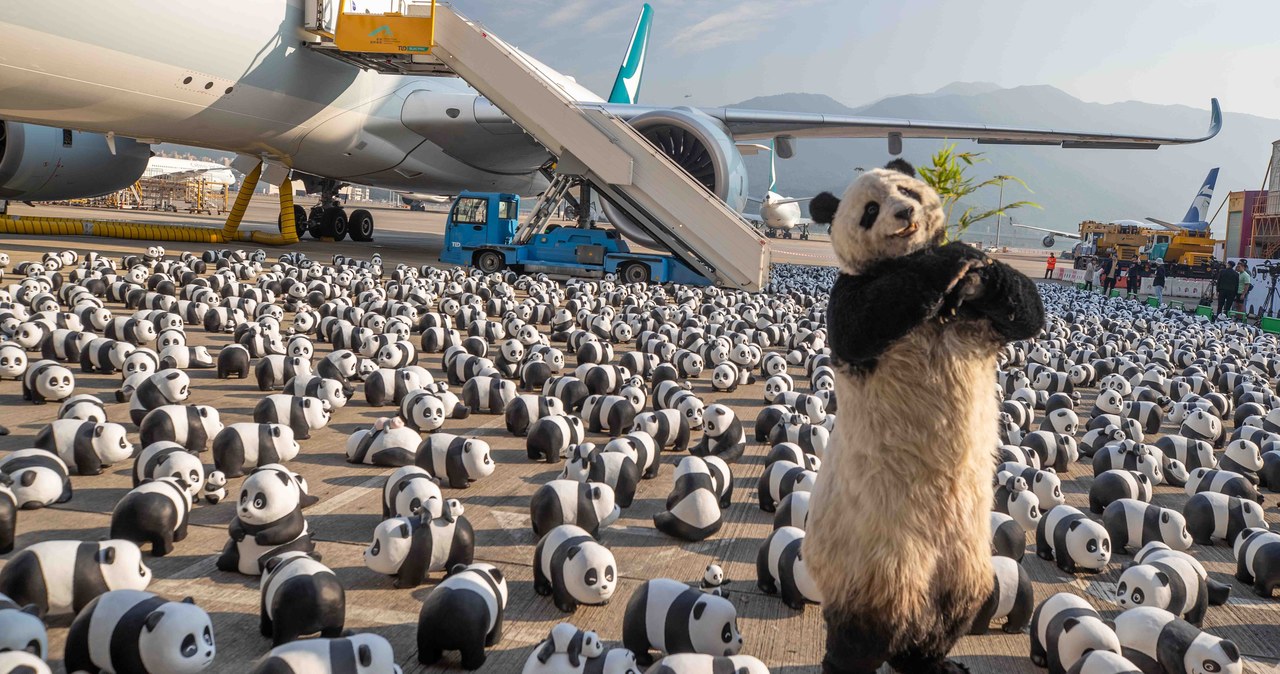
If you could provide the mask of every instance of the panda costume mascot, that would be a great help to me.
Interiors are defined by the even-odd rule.
[[[940,197],[903,160],[894,160],[885,168],[864,172],[839,199],[828,193],[817,195],[810,206],[815,221],[830,223],[832,243],[841,266],[828,307],[829,340],[836,372],[837,423],[813,495],[803,554],[822,597],[828,633],[824,672],[874,672],[886,661],[899,671],[921,674],[968,671],[945,656],[966,631],[993,589],[989,513],[992,503],[991,450],[997,443],[997,401],[989,392],[999,349],[1008,341],[1033,338],[1044,325],[1044,308],[1032,280],[964,243],[942,244],[947,225]],[[875,518],[848,518],[850,512],[879,512]],[[902,415],[910,409],[913,423],[903,423]],[[921,398],[921,386],[938,393]]]

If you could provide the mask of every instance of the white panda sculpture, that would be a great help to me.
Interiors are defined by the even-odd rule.
[[[0,483],[7,481],[17,507],[24,510],[37,509],[69,501],[73,494],[68,467],[58,456],[41,449],[32,448],[13,451],[0,458]]]
[[[125,460],[133,455],[134,447],[128,438],[127,429],[116,423],[60,419],[52,422],[38,433],[34,441],[34,446],[58,455],[68,467],[78,475],[100,475],[104,468]]]
[[[986,634],[993,620],[1005,619],[1001,629],[1008,634],[1020,634],[1029,625],[1035,605],[1035,595],[1030,579],[1025,570],[1017,560],[1004,556],[993,556],[992,562],[995,573],[995,585],[992,593],[979,612],[969,633],[976,635]]]
[[[105,405],[102,400],[94,396],[86,394],[77,394],[63,401],[60,406],[57,417],[60,420],[68,420],[95,421],[103,423],[108,421]]]
[[[444,499],[437,481],[428,471],[415,465],[408,465],[397,469],[389,476],[383,490],[383,506],[382,515],[384,519],[395,517],[409,517],[417,515],[420,510],[425,510],[433,518],[440,517],[443,512]]]
[[[346,460],[350,463],[382,466],[387,467],[400,467],[413,465],[422,438],[416,431],[406,426],[403,419],[382,417],[376,420],[371,428],[358,430],[349,437],[346,446]]]
[[[1119,499],[1106,507],[1103,516],[1103,524],[1116,551],[1122,552],[1129,548],[1138,549],[1153,541],[1161,542],[1176,550],[1184,551],[1191,547],[1192,538],[1187,528],[1187,523],[1182,514],[1175,510],[1164,508],[1134,499]]]
[[[466,670],[476,670],[483,666],[486,659],[485,647],[495,646],[502,640],[504,616],[508,595],[506,579],[500,569],[490,564],[478,563],[454,568],[447,577],[428,594],[420,612],[417,633],[418,661],[424,665],[433,665],[441,659],[445,650],[456,650],[460,652],[460,664]],[[442,629],[441,625],[449,625],[449,629]]]
[[[1036,554],[1042,559],[1055,562],[1059,569],[1070,575],[1082,571],[1101,572],[1110,560],[1112,544],[1106,528],[1089,518],[1073,506],[1061,505],[1053,508],[1042,515],[1036,529]]]
[[[142,674],[193,673],[208,669],[213,663],[216,647],[212,623],[207,613],[188,598],[176,603],[151,593],[135,590],[115,590],[98,596],[78,613],[68,632],[64,653],[64,664],[69,672],[126,672]],[[102,648],[103,643],[110,644],[110,648]]]
[[[747,655],[716,656],[700,653],[683,653],[664,657],[647,670],[646,674],[679,674],[729,672],[736,674],[769,674],[769,668],[757,658]]]
[[[801,550],[805,536],[804,530],[795,527],[785,526],[776,529],[762,542],[758,550],[756,563],[757,571],[757,587],[766,594],[780,596],[784,604],[795,610],[802,610],[806,603],[821,604],[821,597],[806,564]]]
[[[21,607],[4,594],[0,593],[0,654],[11,651],[26,652],[43,660],[49,657],[47,630],[39,615],[38,609],[33,603]]]
[[[162,441],[145,447],[135,460],[132,474],[133,484],[135,488],[147,480],[168,477],[176,479],[183,484],[193,500],[197,499],[207,481],[203,464],[197,455],[193,454],[177,443]]]
[[[15,554],[0,571],[0,592],[20,606],[34,605],[38,616],[42,618],[70,615],[80,612],[90,600],[107,591],[128,589],[145,590],[152,579],[151,570],[143,563],[141,551],[136,543],[124,540],[110,540],[90,542],[63,540],[35,542]]]
[[[636,416],[631,430],[647,432],[662,448],[672,451],[683,452],[688,449],[690,438],[690,428],[687,418],[677,410],[668,409],[642,413]]]
[[[572,480],[555,479],[539,487],[530,499],[531,524],[535,535],[542,537],[561,524],[574,524],[585,530],[594,537],[599,535],[600,528],[612,524],[620,515],[620,509],[616,504],[613,490],[607,484]]]
[[[736,655],[743,647],[743,638],[738,628],[736,608],[729,600],[721,596],[705,593],[670,578],[648,580],[633,592],[623,616],[623,642],[642,665],[653,664],[652,650],[667,655],[695,653],[725,657]]]
[[[16,537],[18,506],[17,497],[6,485],[4,480],[0,478],[0,555],[7,554],[13,550]]]
[[[386,639],[379,635],[362,633],[340,638],[316,638],[294,641],[273,648],[253,670],[251,674],[402,674],[391,645]]]
[[[731,407],[717,403],[706,407],[703,413],[703,435],[699,442],[690,449],[691,454],[698,456],[716,456],[729,463],[736,463],[745,451],[746,437],[742,424]]]
[[[562,611],[573,612],[579,604],[603,605],[608,603],[619,585],[620,571],[612,552],[600,544],[583,528],[570,524],[554,527],[542,537],[534,548],[534,591],[543,596],[551,596],[556,607]]]
[[[42,405],[49,401],[59,402],[68,398],[74,393],[75,379],[70,370],[51,360],[40,360],[30,364],[23,375],[23,384],[22,389],[23,399]]]
[[[217,408],[203,405],[166,405],[149,412],[139,425],[140,444],[144,447],[162,441],[177,442],[193,452],[202,452],[206,450],[210,439],[216,436],[223,428]]]
[[[266,465],[254,469],[241,485],[235,516],[228,526],[229,538],[215,564],[219,570],[253,576],[262,575],[264,564],[273,556],[293,550],[313,554],[315,546],[310,536],[308,525],[301,512],[306,495],[299,480],[282,466]]]
[[[267,559],[261,579],[260,632],[262,636],[271,638],[274,647],[310,634],[318,634],[324,638],[336,638],[342,635],[346,612],[345,591],[337,576],[327,567],[302,552],[292,550]]]
[[[378,573],[395,577],[394,585],[398,588],[411,588],[419,586],[425,582],[429,573],[449,570],[460,564],[467,565],[474,561],[475,537],[473,528],[463,514],[463,508],[455,499],[443,503],[440,517],[433,517],[430,511],[424,509],[409,517],[394,517],[383,521],[374,529],[373,540],[364,553],[364,562],[367,567]]]
[[[332,414],[320,399],[308,397],[283,394],[271,394],[260,400],[255,406],[253,412],[253,420],[257,423],[272,423],[285,424],[292,428],[295,438],[300,440],[309,439],[312,431],[324,428],[329,422]]]
[[[605,645],[596,632],[582,630],[567,622],[562,622],[553,627],[546,638],[535,647],[522,670],[522,674],[557,674],[561,672],[580,672],[590,660],[602,657],[606,651]]]
[[[169,477],[145,481],[123,496],[116,504],[111,516],[110,534],[112,538],[132,541],[140,545],[150,543],[152,556],[161,557],[172,552],[174,543],[186,539],[192,502],[185,480]]]
[[[1116,633],[1084,599],[1071,593],[1062,592],[1051,596],[1035,608],[1030,624],[1031,638],[1030,658],[1034,665],[1047,668],[1051,674],[1063,674],[1086,654],[1090,652],[1107,651],[1117,654],[1121,654],[1121,643]]]
[[[1125,611],[1115,618],[1115,630],[1124,656],[1143,671],[1184,672],[1213,672],[1223,674],[1240,674],[1244,671],[1240,651],[1234,642],[1204,632],[1170,612],[1156,607],[1137,607]]]
[[[275,423],[254,423],[244,422],[227,425],[212,439],[212,451],[215,469],[229,478],[242,477],[246,471],[266,464],[283,464],[296,458],[300,451],[300,446],[294,438],[293,429],[286,425]]]
[[[496,468],[488,443],[477,438],[464,437],[445,433],[435,433],[424,439],[417,449],[414,464],[426,470],[441,483],[455,489],[467,489],[470,483],[493,474]]]
[[[620,452],[606,452],[592,443],[584,443],[571,447],[560,477],[581,482],[593,481],[606,484],[614,490],[617,505],[624,509],[631,506],[640,481],[640,468],[633,458],[628,454]]]
[[[148,375],[137,387],[129,401],[129,412],[131,421],[138,426],[149,412],[163,406],[183,403],[190,396],[190,379],[186,373],[178,370],[168,370]]]

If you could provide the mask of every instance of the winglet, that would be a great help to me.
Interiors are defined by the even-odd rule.
[[[1211,99],[1211,123],[1207,134],[1202,140],[1207,140],[1214,137],[1220,132],[1223,123],[1221,105],[1216,97]]]
[[[644,3],[628,48],[607,102],[618,104],[637,104],[638,100],[653,12],[650,4]]]

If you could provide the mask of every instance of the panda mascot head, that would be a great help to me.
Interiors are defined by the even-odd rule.
[[[810,212],[814,222],[830,224],[832,245],[846,273],[855,275],[868,265],[878,260],[904,256],[931,245],[940,244],[945,231],[945,216],[941,201],[935,191],[916,177],[915,169],[903,159],[895,159],[883,168],[865,172],[847,188],[841,199],[828,192],[821,192],[811,201]]]

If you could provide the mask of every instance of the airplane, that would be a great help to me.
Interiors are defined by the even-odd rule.
[[[1220,168],[1216,167],[1209,171],[1181,222],[1172,223],[1151,217],[1144,218],[1148,221],[1174,231],[1184,231],[1199,235],[1207,235],[1210,225],[1205,219],[1212,198]],[[1082,234],[1065,232],[1057,230],[1016,223],[1011,223],[1016,227],[1049,233],[1041,242],[1046,248],[1055,246],[1055,236],[1079,240],[1083,239]],[[1108,223],[1144,230],[1148,225],[1137,220],[1123,219]]]
[[[227,186],[236,184],[237,180],[232,169],[222,164],[205,161],[153,156],[149,161],[143,177],[150,178],[164,178],[172,180],[182,180],[199,178],[216,185]]]
[[[345,182],[403,191],[454,194],[466,189],[531,195],[547,188],[546,170],[556,159],[473,88],[457,77],[381,74],[320,53],[306,46],[316,38],[303,30],[307,0],[225,0],[214,13],[205,1],[66,0],[55,3],[0,3],[0,116],[7,138],[0,161],[0,199],[33,199],[32,194],[57,190],[104,193],[123,188],[142,176],[149,144],[168,142],[237,152],[239,166],[259,161],[294,172],[321,201],[308,212],[298,205],[298,219],[312,235],[371,241],[375,222],[367,210],[351,223],[336,193]],[[653,10],[644,8],[614,89],[629,93],[611,103],[529,56],[532,62],[586,107],[598,107],[628,122],[725,203],[741,213],[746,199],[746,175],[737,142],[773,139],[782,158],[793,156],[795,138],[884,138],[891,154],[901,153],[903,138],[944,138],[988,143],[1054,145],[1069,148],[1138,149],[1199,142],[1217,135],[1222,123],[1218,100],[1211,100],[1209,129],[1202,137],[1164,137],[778,111],[641,105],[635,101],[643,71]],[[82,135],[74,157],[65,153],[59,141],[64,134]],[[616,212],[609,219],[626,235],[643,232]],[[52,162],[61,162],[61,175],[41,170]]]
[[[769,237],[792,238],[792,232],[797,226],[801,228],[800,240],[805,240],[809,238],[808,228],[812,221],[801,216],[800,203],[811,200],[813,197],[799,198],[788,198],[773,191],[776,184],[776,153],[771,145],[764,148],[770,155],[770,183],[763,198],[746,197],[748,200],[759,204],[759,215],[743,214],[744,218],[762,225]]]

